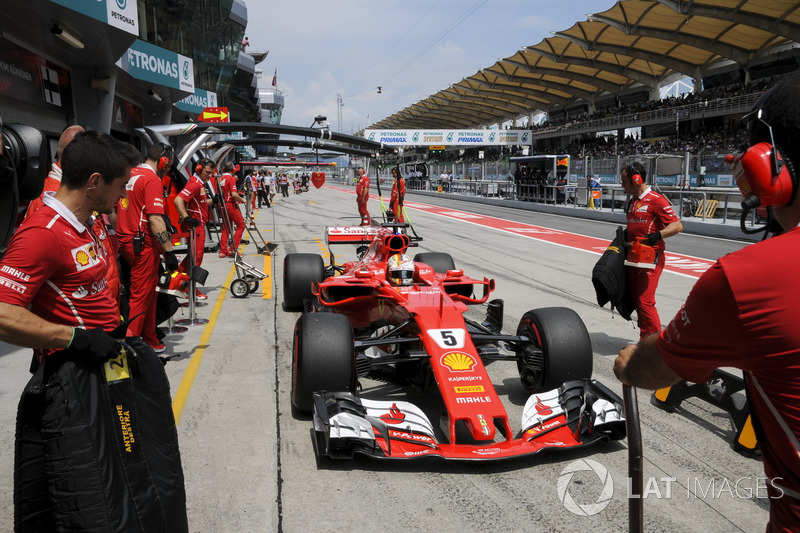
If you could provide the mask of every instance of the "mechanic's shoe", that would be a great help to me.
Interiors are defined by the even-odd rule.
[[[196,299],[199,300],[206,300],[208,299],[207,295],[200,292],[200,291],[196,289]]]
[[[222,251],[219,253],[219,257],[221,258],[225,258],[231,255],[231,254],[226,251]]]
[[[165,345],[162,343],[156,343],[158,344],[154,344],[150,345],[153,350],[156,354],[164,353],[166,349]]]

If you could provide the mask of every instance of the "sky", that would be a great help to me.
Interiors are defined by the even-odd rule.
[[[293,1],[245,0],[248,8],[248,52],[270,50],[267,58],[256,67],[264,73],[259,85],[269,86],[277,71],[277,86],[286,99],[281,124],[310,127],[318,115],[325,115],[332,130],[352,134],[448,87],[526,46],[537,44],[554,32],[567,29],[586,18],[586,14],[605,11],[614,5],[614,0],[408,0],[390,2],[385,0],[297,0]],[[342,122],[339,128],[337,94],[342,96]]]

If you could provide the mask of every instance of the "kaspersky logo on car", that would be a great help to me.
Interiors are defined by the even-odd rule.
[[[477,361],[470,355],[460,352],[450,352],[443,355],[441,359],[441,364],[454,372],[472,372]]]

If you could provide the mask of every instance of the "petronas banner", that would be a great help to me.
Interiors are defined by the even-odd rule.
[[[410,129],[384,130],[366,129],[365,138],[369,140],[382,143],[386,145],[407,146],[458,146],[481,145],[531,145],[531,130],[507,130],[487,129],[465,130],[418,130]]]

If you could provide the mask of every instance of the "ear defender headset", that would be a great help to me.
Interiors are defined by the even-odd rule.
[[[172,146],[162,142],[163,143],[159,143],[162,148],[162,152],[158,160],[157,164],[157,168],[160,172],[166,170],[169,166],[170,162],[172,158]]]
[[[634,185],[639,186],[643,184],[644,180],[637,170],[632,166],[628,166],[624,169],[629,178]]]
[[[761,118],[763,110],[759,109],[742,118],[743,121],[752,120],[750,127],[752,140],[752,129],[756,123],[765,126],[769,134],[770,141],[753,144],[739,154],[726,156],[725,161],[733,165],[734,178],[744,198],[742,205],[747,211],[759,206],[768,207],[784,207],[792,201],[795,193],[795,175],[793,166],[789,159],[780,155],[779,150],[775,144],[771,126]]]
[[[205,166],[210,165],[214,165],[213,161],[209,159],[202,159],[195,167],[194,174],[198,174],[202,171]]]

